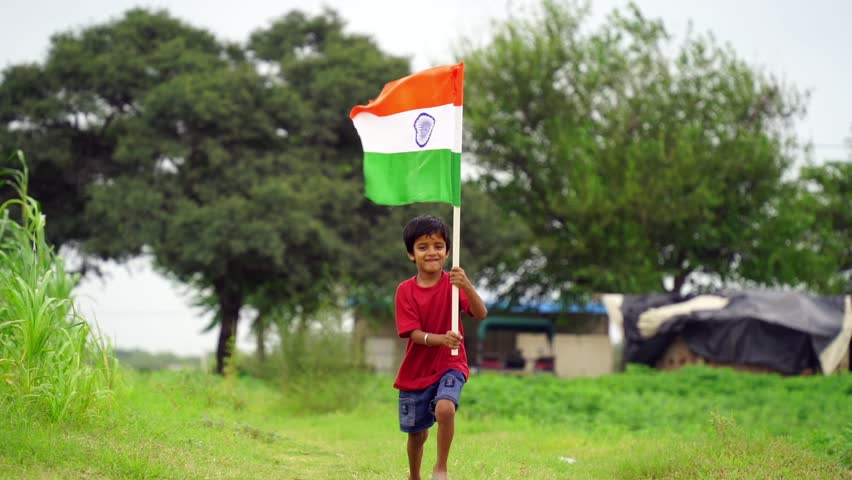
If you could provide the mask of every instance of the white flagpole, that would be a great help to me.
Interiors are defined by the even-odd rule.
[[[452,267],[459,267],[460,247],[460,205],[454,205],[453,209],[452,256]],[[453,332],[459,332],[459,288],[453,285],[451,297],[451,328]],[[458,147],[456,151],[461,155],[463,151],[462,147],[463,139],[463,108],[458,108],[456,114],[456,127],[454,147]],[[458,356],[459,352],[458,349],[451,349],[451,356]],[[461,177],[459,180],[459,200],[461,193]],[[463,2],[458,2],[459,6]],[[462,165],[459,165],[460,170]]]
[[[453,206],[452,249],[452,267],[459,267],[460,243],[460,206]],[[451,319],[451,331],[459,333],[459,294],[458,287],[452,286],[451,307],[452,312]],[[463,131],[463,107],[456,110],[455,121],[455,151],[462,153]],[[458,349],[452,349],[451,353],[454,357],[458,355]],[[461,183],[458,187],[461,188]]]
[[[460,206],[453,206],[452,255],[452,266],[455,267],[459,266],[460,238]],[[451,330],[458,333],[459,329],[458,323],[459,321],[459,291],[457,286],[453,285],[452,290],[452,303]],[[452,355],[458,355],[458,349],[452,349]]]

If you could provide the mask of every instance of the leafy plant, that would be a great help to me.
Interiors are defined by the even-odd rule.
[[[0,408],[11,414],[7,418],[29,419],[43,417],[56,422],[97,412],[112,395],[118,381],[117,364],[108,342],[94,333],[89,325],[74,309],[72,291],[77,278],[66,273],[62,258],[57,256],[45,239],[44,231],[46,220],[36,200],[27,195],[28,172],[23,153],[17,152],[16,156],[22,166],[21,170],[2,169],[0,176],[18,195],[0,205]]]

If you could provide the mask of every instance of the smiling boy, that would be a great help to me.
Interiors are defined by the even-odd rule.
[[[437,459],[432,472],[432,479],[447,480],[447,461],[454,433],[455,413],[458,407],[462,388],[470,375],[463,338],[463,325],[459,322],[459,332],[451,331],[451,290],[453,285],[459,288],[459,308],[470,316],[481,320],[487,316],[487,309],[462,268],[454,266],[449,273],[443,270],[451,248],[448,227],[437,217],[426,215],[414,218],[404,227],[403,238],[409,259],[417,266],[417,275],[401,283],[397,288],[395,302],[397,331],[400,337],[408,339],[407,349],[394,384],[399,391],[399,409],[400,429],[408,434],[407,450],[411,480],[420,480],[420,469],[424,444],[428,436],[428,429],[438,421]],[[458,349],[458,355],[452,355],[452,349]]]

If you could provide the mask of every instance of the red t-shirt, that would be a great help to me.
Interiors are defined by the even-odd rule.
[[[401,283],[397,288],[395,300],[397,332],[401,338],[409,338],[405,355],[394,384],[395,388],[406,391],[422,390],[438,381],[447,370],[454,369],[463,373],[467,380],[469,371],[464,341],[460,346],[458,356],[453,356],[450,348],[435,346],[428,346],[413,342],[409,334],[417,329],[433,335],[444,334],[451,329],[451,298],[452,286],[447,272],[442,271],[440,280],[432,287],[422,287],[417,285],[416,276]],[[463,290],[459,290],[459,308],[472,317],[469,300]],[[465,336],[461,318],[458,325],[460,335]]]

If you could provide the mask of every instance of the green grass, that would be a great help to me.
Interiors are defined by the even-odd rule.
[[[476,375],[464,390],[450,466],[455,479],[824,479],[852,479],[852,414],[849,405],[852,376],[786,378],[701,368],[666,374],[639,369],[598,379],[560,380],[547,377],[516,378],[493,375]],[[0,479],[406,479],[405,436],[397,430],[395,394],[388,376],[365,376],[358,396],[339,392],[339,411],[313,414],[289,392],[251,378],[223,379],[194,372],[161,372],[152,374],[127,374],[128,390],[118,398],[120,407],[102,418],[69,424],[26,422],[4,419],[0,427]],[[428,473],[435,456],[434,431],[425,452],[424,473]]]

